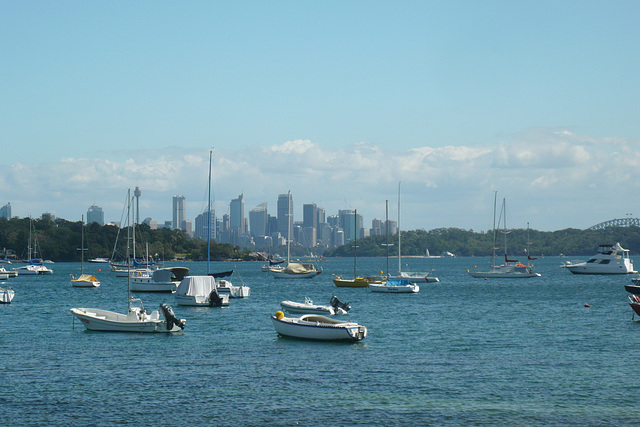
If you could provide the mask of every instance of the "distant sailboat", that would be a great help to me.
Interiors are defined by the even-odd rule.
[[[291,196],[290,190],[288,193],[288,220],[287,243],[287,262],[285,266],[269,266],[268,269],[270,271],[274,278],[312,278],[322,273],[322,269],[318,269],[313,263],[300,263],[296,262],[294,263],[290,262],[290,249],[292,221]]]
[[[381,281],[377,281],[372,278],[368,277],[358,277],[357,272],[357,208],[354,212],[354,228],[355,232],[354,237],[354,242],[353,246],[354,250],[354,279],[345,279],[338,275],[333,281],[337,287],[368,287],[370,283],[382,283]]]
[[[406,279],[411,282],[418,283],[439,282],[439,279],[437,277],[431,276],[433,269],[429,272],[408,272],[402,271],[401,237],[400,220],[400,208],[401,204],[400,197],[400,184],[399,182],[398,191],[398,274],[389,278],[394,279]],[[429,254],[428,248],[426,251],[427,255]]]
[[[501,215],[504,227],[502,232],[504,236],[504,253],[505,263],[500,265],[496,264],[497,235],[500,224],[500,218],[496,227],[497,192],[494,193],[494,235],[492,253],[490,263],[490,267],[488,271],[478,271],[475,266],[473,270],[466,270],[473,278],[528,278],[542,276],[538,273],[534,273],[532,265],[525,265],[515,260],[508,259],[507,248],[507,239],[506,237],[509,232],[506,225],[506,203],[504,198],[503,201]]]
[[[84,215],[82,215],[81,228],[81,248],[79,249],[81,252],[81,274],[77,279],[71,274],[71,285],[75,287],[99,287],[100,283],[98,279],[94,276],[89,274],[84,274],[84,251],[86,250],[84,247]]]

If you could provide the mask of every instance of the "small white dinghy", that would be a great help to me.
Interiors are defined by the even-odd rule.
[[[304,303],[289,301],[282,301],[280,304],[283,310],[287,311],[288,313],[307,314],[339,315],[347,314],[351,307],[348,303],[343,303],[335,296],[333,296],[330,301],[330,305],[315,305],[312,300],[306,297]]]
[[[11,288],[4,288],[0,287],[0,303],[7,303],[5,304],[11,303],[11,302],[15,295],[15,291]]]
[[[416,283],[412,283],[406,279],[388,279],[385,283],[379,284],[369,284],[370,290],[374,292],[399,293],[415,293],[419,292],[420,288]]]
[[[293,318],[285,317],[283,311],[278,311],[271,317],[274,328],[279,335],[289,337],[313,340],[332,341],[359,341],[365,338],[367,334],[367,329],[364,325],[360,325],[356,323],[338,320],[315,314],[306,314],[298,318]]]

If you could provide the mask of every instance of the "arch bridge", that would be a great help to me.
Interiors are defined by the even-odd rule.
[[[636,226],[640,226],[640,218],[621,218],[619,219],[614,219],[600,223],[588,228],[588,230],[599,230],[604,229],[608,227],[615,227]]]

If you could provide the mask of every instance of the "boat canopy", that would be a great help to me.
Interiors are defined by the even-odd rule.
[[[175,294],[183,296],[210,295],[211,291],[216,288],[214,278],[210,276],[187,276],[180,282]]]
[[[216,273],[209,273],[209,275],[215,278],[221,278],[225,277],[230,276],[232,275],[234,270],[229,270],[231,271],[227,271]]]
[[[184,278],[189,275],[189,269],[185,267],[174,267],[170,268],[166,268],[160,269],[154,271],[152,277],[155,282],[161,282],[180,281]]]
[[[391,278],[387,280],[386,285],[389,286],[408,286],[413,284],[408,280],[406,279],[393,279]]]
[[[88,274],[81,274],[75,281],[89,282],[93,282],[97,281],[97,278],[95,276]]]

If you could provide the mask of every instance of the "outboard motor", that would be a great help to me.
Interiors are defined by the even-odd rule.
[[[349,311],[351,308],[350,304],[341,302],[336,296],[332,296],[331,300],[330,301],[330,305],[334,308],[341,308],[346,311]]]
[[[213,307],[217,307],[222,306],[223,300],[220,296],[217,290],[218,289],[214,289],[210,292],[209,297],[209,306]]]
[[[169,330],[173,329],[174,324],[184,330],[184,322],[177,318],[174,313],[171,307],[165,303],[160,303],[159,309],[165,319],[167,323],[167,329]]]

